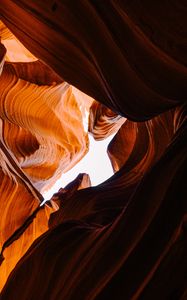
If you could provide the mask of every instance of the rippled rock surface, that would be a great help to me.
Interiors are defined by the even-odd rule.
[[[0,69],[0,166],[0,239],[1,251],[0,282],[2,300],[17,299],[22,300],[37,299],[92,300],[119,299],[126,300],[187,299],[187,201],[186,179],[187,175],[187,34],[186,1],[146,1],[97,0],[93,1],[19,1],[1,0],[0,9],[1,22]],[[98,186],[92,188],[88,174],[81,174],[64,188],[57,191],[45,205],[39,206],[43,200],[41,192],[51,186],[63,172],[73,167],[89,150],[88,131],[99,141],[116,133],[108,148],[108,152],[115,174]],[[84,116],[88,116],[88,130],[84,127]]]

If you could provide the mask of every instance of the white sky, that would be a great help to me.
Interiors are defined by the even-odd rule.
[[[89,174],[91,180],[92,186],[98,185],[113,175],[113,170],[108,156],[106,151],[109,143],[114,135],[111,136],[102,141],[95,141],[91,135],[89,135],[90,143],[90,149],[83,159],[69,171],[61,176],[61,177],[54,185],[51,189],[43,193],[44,200],[50,199],[53,194],[58,191],[61,187],[65,187],[68,183],[75,179],[79,173],[85,173]]]

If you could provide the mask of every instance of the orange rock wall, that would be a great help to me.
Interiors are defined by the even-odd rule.
[[[1,265],[2,271],[1,287],[6,282],[1,294],[1,300],[17,299],[84,300],[123,299],[128,300],[187,299],[187,235],[186,231],[187,211],[186,197],[187,143],[186,103],[187,95],[187,35],[186,2],[182,0],[142,1],[101,0],[89,1],[57,1],[53,2],[1,0],[0,13],[2,20],[15,35],[43,65],[33,62],[24,68],[6,64],[1,76],[0,103],[1,129],[1,196],[3,237],[12,235],[11,239],[5,242],[2,253],[5,258]],[[56,178],[55,174],[75,164],[87,151],[87,134],[83,127],[83,114],[89,112],[89,130],[97,140],[119,131],[109,146],[108,151],[115,173],[112,177],[98,186],[91,188],[87,175],[80,175],[64,189],[59,189],[47,206],[37,212],[35,220],[31,214],[42,198],[38,190],[46,180],[53,182]],[[41,74],[51,73],[48,82],[43,81],[33,69],[42,67]],[[18,144],[11,141],[9,129],[18,136]],[[5,56],[5,47],[0,47],[1,69]],[[6,225],[9,214],[9,205],[17,209],[11,211],[11,226]],[[13,262],[9,258],[16,250],[21,247]],[[22,150],[27,143],[25,139],[29,140],[29,150]],[[82,91],[90,96],[82,95],[83,103],[80,99]],[[122,118],[127,118],[126,122],[121,126]],[[36,82],[32,80],[32,71]],[[58,82],[60,76],[64,82]],[[23,205],[19,204],[23,196]],[[6,277],[12,268],[12,273]]]

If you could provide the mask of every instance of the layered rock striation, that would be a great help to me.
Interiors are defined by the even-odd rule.
[[[1,0],[0,9],[1,18],[5,25],[1,24],[3,40],[10,39],[6,25],[33,55],[34,61],[16,62],[5,56],[5,46],[0,46],[1,69],[0,92],[1,139],[0,144],[0,211],[1,265],[0,270],[1,300],[17,299],[86,300],[124,299],[128,300],[173,299],[185,300],[187,296],[187,204],[186,200],[187,144],[187,57],[186,14],[187,6],[185,1],[130,1],[113,0],[37,2]],[[74,181],[58,191],[44,206],[39,206],[43,200],[40,192],[54,183],[59,175],[74,166],[88,151],[88,133],[83,124],[85,115],[88,115],[88,129],[97,141],[116,133],[107,149],[115,174],[99,186],[91,187],[88,175],[80,174]]]

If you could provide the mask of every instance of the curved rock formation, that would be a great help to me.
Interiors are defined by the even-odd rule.
[[[94,101],[91,106],[89,112],[89,123],[88,130],[94,138],[96,140],[102,140],[111,135],[116,133],[125,121],[127,119],[115,113],[105,106],[95,101]]]
[[[82,190],[75,193],[62,205],[63,214],[57,224],[35,242],[16,267],[2,293],[2,299],[11,299],[14,290],[21,299],[34,298],[47,299],[107,299],[112,298],[125,299],[156,299],[161,296],[165,299],[184,294],[186,286],[186,279],[185,275],[186,269],[186,252],[187,248],[186,239],[186,182],[184,174],[187,166],[186,147],[186,121],[176,132],[173,140],[158,163],[144,177],[128,199],[125,199],[126,188],[123,183],[123,168],[102,187]],[[116,183],[121,181],[121,187],[113,197]],[[18,287],[20,282],[30,288],[23,290]],[[66,213],[70,206],[73,211],[68,217]],[[28,268],[30,272],[29,277],[25,275]],[[121,203],[120,210],[116,211],[120,201]]]
[[[20,300],[36,299],[47,300],[101,300],[110,299],[129,300],[186,299],[187,291],[187,204],[186,200],[187,144],[187,37],[185,31],[187,27],[186,2],[181,0],[151,2],[147,0],[139,1],[104,0],[84,1],[57,1],[53,2],[1,0],[0,12],[2,19],[14,34],[34,55],[66,81],[58,84],[59,77],[53,81],[56,74],[36,62],[29,65],[6,65],[0,79],[0,96],[1,138],[0,149],[1,177],[0,226],[2,243],[1,286],[3,286],[8,274],[12,270],[1,293],[1,300],[12,300],[16,297]],[[90,112],[89,129],[97,139],[105,138],[114,130],[120,129],[107,149],[116,174],[98,186],[90,187],[89,176],[82,174],[63,189],[59,190],[43,208],[38,205],[43,199],[36,187],[41,190],[44,180],[55,181],[58,170],[67,169],[77,162],[87,152],[87,134],[83,126],[84,113]],[[118,115],[129,118],[119,129]],[[13,142],[9,133],[11,129],[18,142]],[[5,55],[5,48],[0,47],[1,60]],[[84,94],[80,97],[82,91],[96,99],[100,104]],[[42,79],[37,74],[35,67],[41,69]],[[48,80],[45,76],[46,72],[50,74]],[[11,255],[16,256],[11,263]],[[80,91],[70,85],[78,87]]]
[[[4,120],[3,125],[3,135],[6,143],[16,156],[20,163],[20,165],[40,190],[46,184],[48,179],[52,180],[51,185],[60,175],[62,171],[66,171],[74,165],[88,150],[88,139],[83,127],[82,113],[84,109],[80,106],[84,102],[80,99],[86,97],[80,92],[76,92],[76,89],[71,87],[66,83],[62,83],[62,79],[49,68],[39,61],[27,63],[6,63],[1,79],[1,118]],[[44,120],[46,117],[52,121],[49,126],[53,133],[48,141],[48,129]],[[2,32],[4,40],[8,39],[11,33],[6,34],[4,26]],[[9,134],[10,129],[15,135],[15,141]],[[76,126],[76,133],[71,125]],[[34,103],[35,109],[32,108]],[[76,140],[77,135],[80,137]],[[37,101],[39,106],[36,106]],[[50,125],[53,124],[53,129]],[[87,97],[90,103],[89,97]]]
[[[0,203],[0,209],[1,213],[0,224],[1,231],[0,232],[0,290],[1,290],[11,272],[19,260],[25,253],[34,240],[48,229],[48,221],[50,213],[55,210],[47,206],[41,209],[39,205],[40,203],[30,192],[25,184],[19,180],[15,181],[8,177],[1,170],[0,179],[1,184],[0,187],[1,198]]]
[[[0,43],[0,76],[3,69],[4,61],[4,60],[6,52],[6,48]]]
[[[20,158],[21,167],[25,170],[35,183],[38,179],[38,189],[42,187],[39,180],[47,179],[53,176],[57,168],[65,172],[84,156],[88,149],[88,139],[83,127],[82,120],[82,116],[77,103],[70,86],[66,83],[49,87],[47,86],[38,86],[19,79],[11,74],[5,71],[1,76],[0,88],[1,92],[0,111],[0,117],[5,120],[18,126],[18,131],[15,137],[18,143],[19,138],[23,140],[23,131],[19,132],[20,127],[34,135],[36,148],[32,156]],[[31,146],[33,149],[33,139],[29,139],[31,142]],[[58,171],[54,180],[59,176]],[[22,156],[23,152],[17,155]],[[76,128],[76,133],[74,130],[74,125]],[[29,138],[26,134],[25,138]],[[9,144],[9,147],[13,149]]]
[[[6,56],[6,60],[8,61],[15,62],[19,61],[20,62],[29,62],[36,61],[37,59],[32,53],[25,48],[13,34],[5,25],[0,19],[0,31],[1,41],[7,49]]]
[[[146,120],[166,110],[186,101],[187,94],[186,47],[186,39],[185,34],[186,22],[185,5],[182,0],[174,0],[171,5],[167,0],[154,4],[152,9],[150,1],[145,0],[138,5],[137,0],[132,4],[128,1],[112,0],[86,2],[82,0],[75,2],[49,3],[47,5],[43,2],[39,3],[23,0],[19,6],[18,1],[2,0],[1,11],[2,19],[23,44],[37,57],[52,67],[62,78],[118,113],[136,121]],[[181,19],[181,26],[178,26],[178,19]],[[97,42],[93,38],[93,34],[97,38]],[[80,14],[75,14],[76,10]]]
[[[0,230],[0,260],[2,264],[0,270],[0,288],[1,290],[8,276],[18,261],[36,238],[48,229],[49,214],[59,207],[50,201],[54,208],[47,206],[39,208],[43,198],[39,191],[52,185],[61,174],[69,169],[84,156],[88,149],[88,137],[83,126],[83,114],[89,107],[93,100],[79,91],[65,83],[53,70],[39,61],[19,63],[4,62],[6,51],[5,47],[0,43],[1,70],[3,68],[0,80],[0,99],[0,160],[1,170],[0,191],[1,195],[0,208],[1,213]],[[15,39],[1,21],[0,30],[3,41]],[[15,43],[10,45],[5,43],[9,51],[15,49]],[[82,98],[88,98],[88,104],[84,107]]]
[[[119,170],[122,166],[126,165],[126,174],[130,175],[135,174],[140,177],[146,172],[158,161],[168,145],[170,143],[174,133],[174,114],[175,114],[174,110],[162,114],[146,122],[140,123],[142,122],[137,123],[128,121],[121,127],[117,134],[110,143],[108,147],[108,153],[112,163],[115,172]]]
[[[27,81],[31,83],[34,83],[38,85],[53,85],[62,83],[63,81],[54,71],[40,61],[36,61],[34,62],[30,62],[24,63],[16,62],[14,63],[10,62],[6,62],[4,67],[4,71],[8,73],[14,74],[15,76],[19,78]]]

